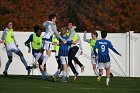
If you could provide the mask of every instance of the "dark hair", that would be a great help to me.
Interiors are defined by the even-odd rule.
[[[98,36],[98,33],[97,32],[94,33],[97,39]]]
[[[57,16],[56,15],[55,13],[51,14],[50,14],[48,18],[49,21],[52,21],[53,18]]]
[[[39,30],[42,31],[42,28],[40,26],[36,25],[32,28],[34,28],[34,32],[37,33]]]
[[[107,30],[103,30],[101,33],[101,37],[104,38],[106,38],[107,34]]]
[[[14,23],[10,20],[5,24],[8,25],[10,23]]]

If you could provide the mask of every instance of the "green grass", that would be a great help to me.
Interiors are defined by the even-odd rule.
[[[69,82],[67,83],[62,83],[61,81],[61,77],[57,82],[53,82],[51,77],[48,78],[48,80],[41,80],[39,76],[11,76],[7,78],[1,75],[0,78],[0,93],[109,93],[140,93],[140,78],[136,78],[120,77],[115,77],[111,79],[110,84],[111,85],[107,86],[105,84],[105,78],[104,76],[101,80],[101,82],[97,82],[96,79],[96,77],[79,77],[78,80],[74,81],[73,82],[73,77],[70,77]]]

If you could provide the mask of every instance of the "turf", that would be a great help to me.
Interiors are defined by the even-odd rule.
[[[51,77],[48,77],[48,80],[41,80],[39,76],[23,76],[13,75],[7,78],[1,75],[0,76],[0,93],[140,93],[140,78],[119,77],[115,77],[111,79],[110,85],[108,86],[105,85],[105,77],[102,78],[100,82],[98,82],[96,81],[96,77],[79,77],[78,80],[74,81],[73,82],[73,77],[71,77],[69,78],[69,82],[65,83],[62,83],[61,81],[61,77],[57,82],[53,82],[53,81]]]

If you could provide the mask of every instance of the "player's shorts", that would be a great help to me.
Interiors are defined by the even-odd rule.
[[[60,59],[62,63],[62,66],[64,64],[68,64],[68,57],[66,56],[60,56]]]
[[[97,57],[91,57],[91,64],[97,64]]]
[[[43,40],[43,49],[48,50],[53,50],[52,43],[52,42],[45,40]]]
[[[100,62],[102,63],[98,63],[99,70],[100,69],[110,68],[111,64],[111,62],[105,62],[107,63]]]
[[[11,46],[7,45],[6,47],[6,51],[8,56],[12,56],[13,51],[15,53],[16,53],[20,51],[20,49],[14,44],[10,45]]]
[[[44,54],[42,55],[41,56],[41,60],[43,60],[44,59],[46,55]],[[37,57],[38,53],[35,53],[33,55],[35,59]]]

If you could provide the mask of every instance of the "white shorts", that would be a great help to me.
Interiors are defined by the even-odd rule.
[[[45,40],[43,42],[43,49],[48,50],[53,50],[52,43],[52,42]]]
[[[97,64],[97,58],[95,57],[91,57],[91,64]]]
[[[66,56],[60,56],[60,59],[62,63],[62,66],[64,64],[68,64],[68,57]]]
[[[16,47],[11,48],[9,49],[10,48],[7,49],[6,47],[6,51],[8,56],[12,56],[13,51],[14,53],[18,53],[16,52],[20,51],[20,49]]]
[[[100,69],[110,68],[111,66],[111,62],[106,62],[108,63],[98,63],[99,70]]]
[[[41,56],[41,60],[43,60],[44,59],[46,55],[44,54],[42,55]],[[36,58],[38,54],[39,53],[35,53],[32,55]]]

